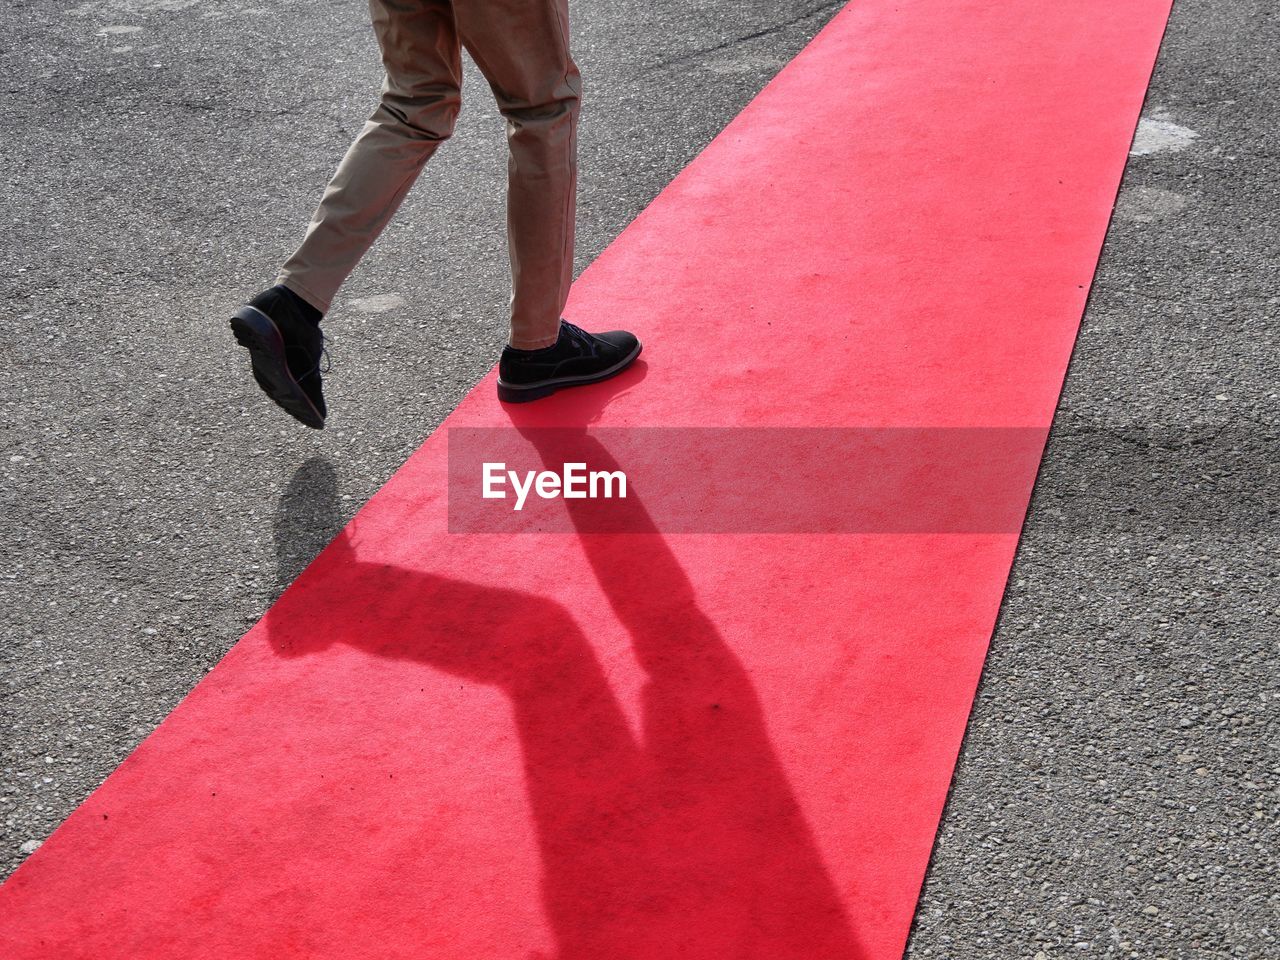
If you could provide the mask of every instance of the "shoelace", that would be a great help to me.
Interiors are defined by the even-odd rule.
[[[574,341],[584,348],[593,356],[595,352],[595,342],[592,336],[580,328],[565,320],[562,320],[562,327]]]
[[[315,366],[297,378],[297,382],[300,382],[308,377],[319,374],[327,374],[331,368],[331,360],[329,352],[326,345],[332,341],[327,335],[322,333],[321,357],[317,359]],[[322,370],[320,364],[322,359],[325,365]]]

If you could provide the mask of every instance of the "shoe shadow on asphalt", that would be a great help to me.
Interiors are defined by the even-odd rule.
[[[268,604],[273,604],[332,540],[340,534],[344,525],[340,501],[337,472],[330,461],[322,456],[314,456],[306,461],[295,471],[278,503],[273,527],[276,563],[276,577]]]
[[[543,907],[556,939],[555,960],[725,960],[860,960],[864,955],[771,742],[751,680],[716,626],[699,608],[691,583],[637,498],[610,501],[573,501],[574,523],[589,526],[592,509],[631,510],[626,534],[578,533],[581,547],[613,611],[630,636],[635,657],[648,678],[643,695],[643,734],[637,741],[588,638],[567,608],[548,598],[359,560],[345,530],[334,543],[325,563],[348,597],[378,597],[378,605],[360,604],[360,625],[338,632],[340,641],[380,657],[420,662],[471,682],[495,685],[509,697],[520,741],[530,808],[541,852]],[[330,465],[312,460],[302,466],[282,504],[278,532],[294,530],[293,510],[306,521],[339,513],[308,498],[337,495]],[[593,415],[584,389],[570,403],[510,410],[514,427],[580,423],[593,465],[618,470],[609,452],[584,432]],[[295,632],[277,630],[271,635],[278,654],[294,657],[310,652]],[[282,573],[296,560],[296,552],[281,560]]]

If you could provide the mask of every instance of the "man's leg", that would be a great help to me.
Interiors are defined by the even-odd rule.
[[[507,403],[535,400],[565,388],[597,382],[622,373],[641,353],[638,338],[622,330],[592,335],[561,320],[572,279],[576,192],[577,143],[576,135],[581,89],[580,74],[569,52],[568,0],[453,0],[460,39],[488,80],[507,123],[509,154],[508,181],[508,240],[512,277],[509,346],[502,351],[497,385],[499,398]]]
[[[341,162],[316,211],[303,243],[281,269],[277,281],[324,314],[338,289],[392,217],[429,158],[452,133],[460,106],[461,68],[459,43],[451,0],[370,0],[370,9],[386,72],[381,102]]]
[[[541,349],[557,342],[561,315],[572,279],[576,183],[576,133],[581,87],[580,74],[570,55],[567,0],[453,0],[461,40],[489,82],[507,124],[509,155],[508,178],[508,241],[512,278],[510,346],[524,350]]]
[[[257,295],[234,314],[230,323],[237,341],[249,351],[254,379],[274,402],[308,427],[323,428],[328,413],[323,396],[320,364],[324,342],[318,326],[337,290],[397,210],[416,177],[440,143],[451,135],[460,105],[461,70],[459,41],[449,0],[369,0],[372,19],[386,70],[381,102],[345,156],[319,204],[302,245],[281,269],[275,286]]]

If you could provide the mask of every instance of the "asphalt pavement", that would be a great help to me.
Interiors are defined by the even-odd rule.
[[[364,4],[201,0],[4,0],[0,66],[0,361],[0,605],[0,877],[8,874],[156,725],[485,373],[503,341],[508,280],[503,227],[505,148],[493,99],[471,63],[456,137],[439,152],[394,223],[343,290],[331,315],[330,426],[321,434],[299,428],[260,397],[226,328],[227,311],[268,283],[297,242],[332,168],[375,103],[381,74]],[[1280,354],[1276,341],[1280,134],[1275,111],[1280,10],[1263,0],[1178,0],[1158,62],[967,737],[907,956],[912,958],[1280,957],[1280,879],[1276,875],[1280,788],[1278,509]],[[577,268],[582,269],[826,22],[840,4],[750,0],[574,0],[572,32],[584,82]]]

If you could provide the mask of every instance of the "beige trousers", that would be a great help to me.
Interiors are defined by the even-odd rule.
[[[506,123],[508,146],[507,234],[512,278],[510,344],[528,350],[554,343],[572,278],[576,180],[576,132],[582,81],[569,52],[568,0],[368,0],[386,72],[380,103],[342,160],[315,213],[302,244],[281,269],[277,280],[322,311],[327,311],[337,290],[395,213],[426,162],[452,132],[461,105],[461,46],[466,48],[489,83]]]

